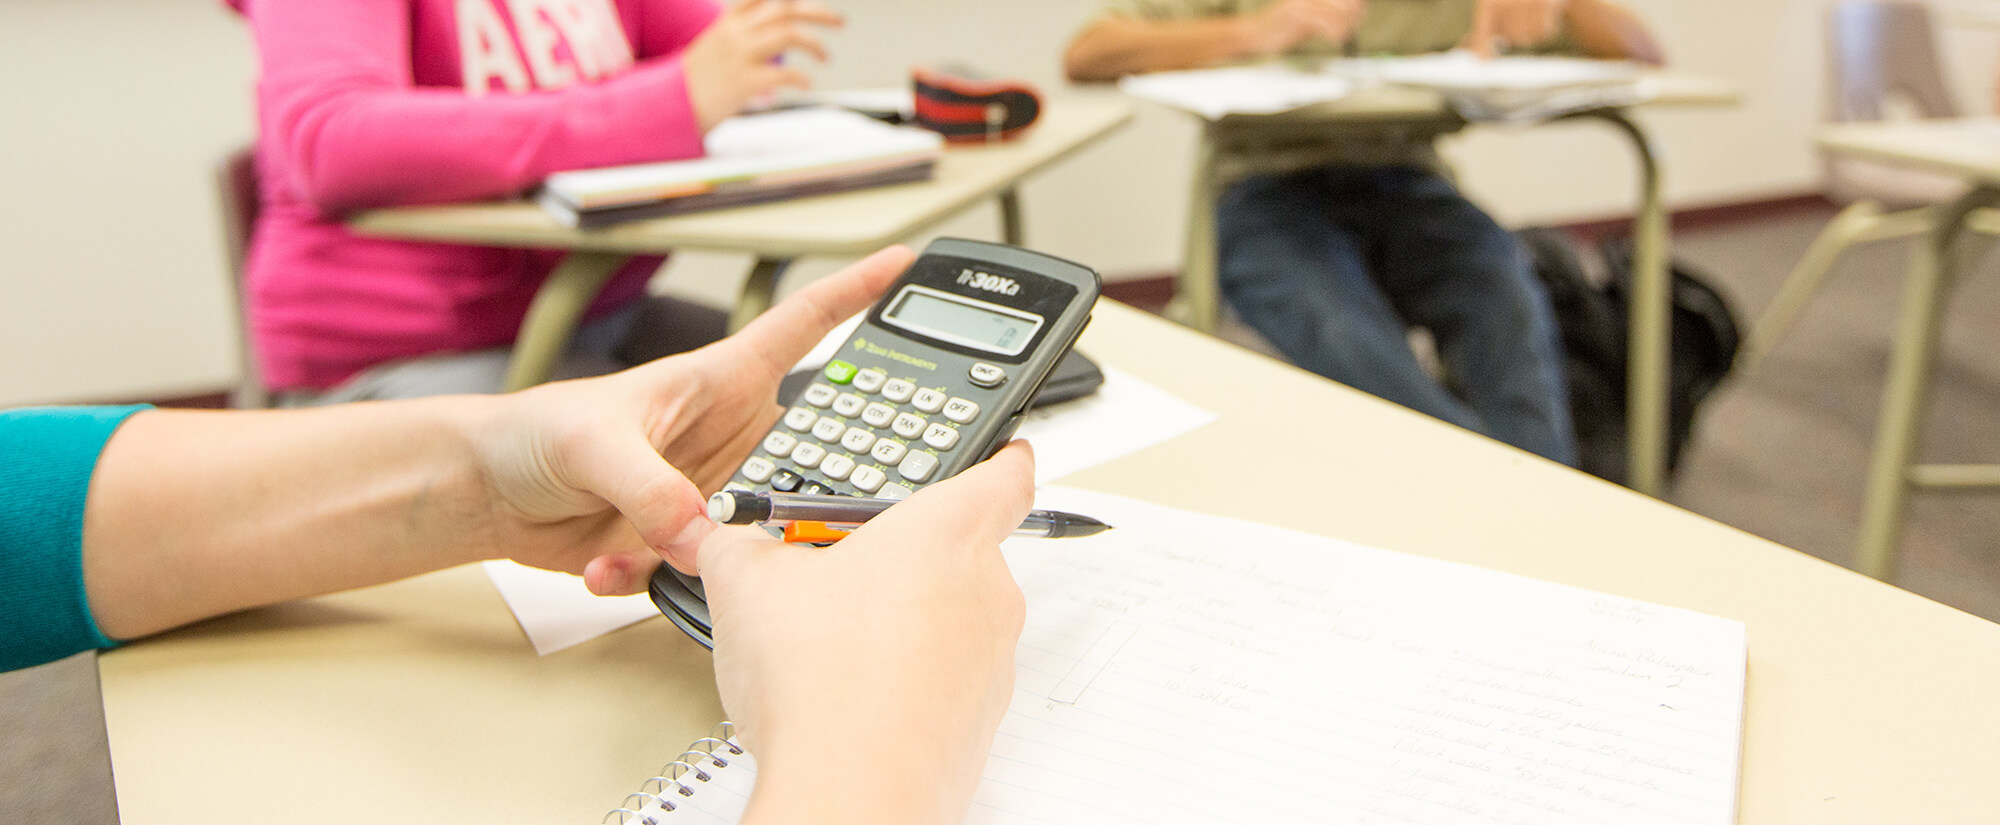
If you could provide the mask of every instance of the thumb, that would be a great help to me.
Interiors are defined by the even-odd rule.
[[[634,434],[626,438],[598,440],[579,457],[576,468],[580,476],[578,486],[606,500],[635,527],[646,546],[680,570],[692,573],[699,543],[716,527],[706,516],[706,501],[699,489],[667,461],[641,436]]]
[[[988,459],[952,477],[918,490],[909,500],[891,508],[859,529],[856,535],[871,528],[899,530],[912,541],[898,542],[909,547],[933,547],[968,535],[985,538],[995,545],[1012,534],[1032,507],[1034,492],[1034,454],[1027,441],[1017,440]]]

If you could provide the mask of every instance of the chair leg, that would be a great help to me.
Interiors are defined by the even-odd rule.
[[[627,262],[631,256],[620,253],[573,251],[558,264],[535,295],[524,318],[511,354],[502,390],[511,393],[546,381],[566,349],[579,320],[610,276]]]
[[[1019,200],[1018,189],[1010,186],[996,195],[1001,220],[1002,238],[1005,243],[1014,246],[1025,246],[1023,222]]]
[[[740,330],[774,304],[781,275],[795,259],[758,257],[729,316],[727,331],[732,334]]]
[[[1941,212],[1915,251],[1903,291],[1903,297],[1871,462],[1856,554],[1856,570],[1885,582],[1894,575],[1904,519],[1912,467],[1920,442],[1920,431],[1928,404],[1928,391],[1949,293],[1956,279],[1959,261],[1954,252],[1968,213],[2000,202],[2000,189],[1980,186]]]
[[[1765,359],[1787,331],[1822,284],[1840,255],[1871,225],[1879,220],[1883,210],[1880,204],[1872,201],[1860,201],[1850,205],[1833,217],[1808,248],[1767,308],[1754,324],[1737,360],[1739,368],[1750,370]]]
[[[1219,324],[1219,293],[1215,215],[1215,203],[1219,193],[1218,170],[1222,150],[1218,147],[1214,127],[1210,125],[1198,145],[1190,196],[1183,259],[1175,296],[1166,312],[1168,317],[1200,332],[1214,334]]]

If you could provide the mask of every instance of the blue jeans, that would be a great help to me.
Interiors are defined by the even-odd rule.
[[[1242,319],[1297,365],[1358,389],[1563,463],[1575,464],[1576,450],[1563,376],[1561,343],[1547,296],[1515,238],[1433,172],[1411,167],[1328,167],[1249,178],[1228,187],[1218,206],[1219,273],[1223,294]],[[1424,370],[1408,345],[1407,330],[1414,325],[1431,331],[1451,387],[1442,385]]]

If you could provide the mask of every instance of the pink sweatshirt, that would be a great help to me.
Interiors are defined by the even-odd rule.
[[[272,389],[323,389],[381,362],[433,352],[502,346],[513,339],[530,298],[563,253],[392,241],[354,236],[339,222],[347,212],[374,207],[500,198],[522,194],[554,171],[697,156],[703,149],[678,55],[719,13],[712,0],[228,0],[248,15],[260,53],[258,165],[263,203],[248,263],[248,297],[263,381]],[[638,296],[661,259],[641,257],[614,276],[590,312],[599,315]]]

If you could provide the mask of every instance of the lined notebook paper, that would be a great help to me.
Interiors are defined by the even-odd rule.
[[[1678,823],[1724,825],[1734,820],[1747,648],[1740,622],[1254,524],[1203,516],[1089,492],[1047,488],[1036,505],[1088,513],[1118,527],[1092,539],[1009,542],[1009,560],[1028,598],[1028,624],[1019,648],[1017,689],[967,820],[972,823],[1170,823],[1335,821],[1357,823]],[[668,821],[731,814],[730,794],[697,792]]]

